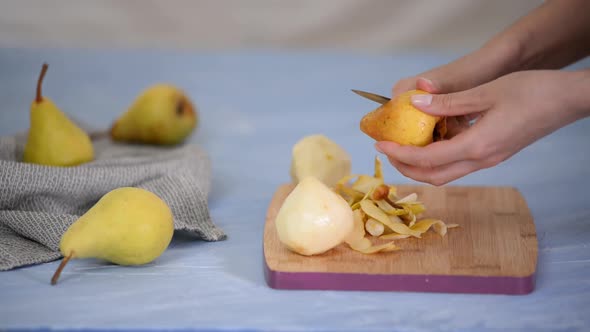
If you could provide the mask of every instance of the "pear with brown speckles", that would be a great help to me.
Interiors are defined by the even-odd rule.
[[[110,130],[110,135],[113,140],[122,142],[139,143],[158,145],[173,145],[181,143],[192,133],[198,123],[198,113],[194,104],[182,90],[172,85],[166,84],[156,84],[143,91],[125,113],[115,121]]]
[[[426,113],[414,107],[411,103],[411,96],[418,94],[426,94],[427,92],[420,90],[412,90],[399,95],[372,111],[368,113],[361,119],[360,126],[361,131],[377,141],[392,141],[402,145],[425,146],[431,143],[438,138],[444,138],[446,134],[446,118],[434,116]]]

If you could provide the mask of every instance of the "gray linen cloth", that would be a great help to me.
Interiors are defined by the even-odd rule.
[[[162,147],[116,143],[107,138],[94,140],[95,158],[92,162],[72,167],[53,167],[21,162],[26,138],[21,134],[8,137],[0,137],[0,271],[28,265],[47,262],[60,258],[59,243],[61,237],[68,227],[90,208],[106,193],[116,188],[128,186],[146,189],[156,194],[170,206],[174,216],[175,229],[193,232],[197,238],[207,241],[217,241],[226,239],[225,233],[211,221],[208,206],[211,174],[209,158],[205,151],[197,145],[187,144],[171,147]]]

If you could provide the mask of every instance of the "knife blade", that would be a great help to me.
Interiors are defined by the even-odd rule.
[[[383,104],[384,104],[390,101],[390,98],[386,97],[376,94],[359,90],[351,89],[352,91],[353,92],[363,97],[378,103]]]

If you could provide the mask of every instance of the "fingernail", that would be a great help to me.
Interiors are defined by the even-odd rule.
[[[431,80],[427,78],[421,77],[419,78],[433,87],[435,87],[435,85],[432,80]]]
[[[379,152],[383,154],[384,154],[384,152],[382,148],[381,147],[379,142],[378,141],[375,145],[375,149]]]
[[[429,94],[417,94],[419,95],[415,95],[411,96],[411,102],[413,105],[418,107],[423,106],[428,106],[431,104],[433,96]]]

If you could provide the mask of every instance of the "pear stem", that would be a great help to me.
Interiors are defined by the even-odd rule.
[[[38,103],[42,102],[42,83],[45,75],[48,69],[48,64],[46,63],[44,63],[41,70],[40,74],[38,78],[37,85],[36,93],[36,97],[35,101]]]
[[[55,272],[51,280],[51,285],[55,285],[57,282],[61,273],[65,266],[73,256],[74,252],[72,250],[68,256],[64,257],[64,258],[59,266]]]

